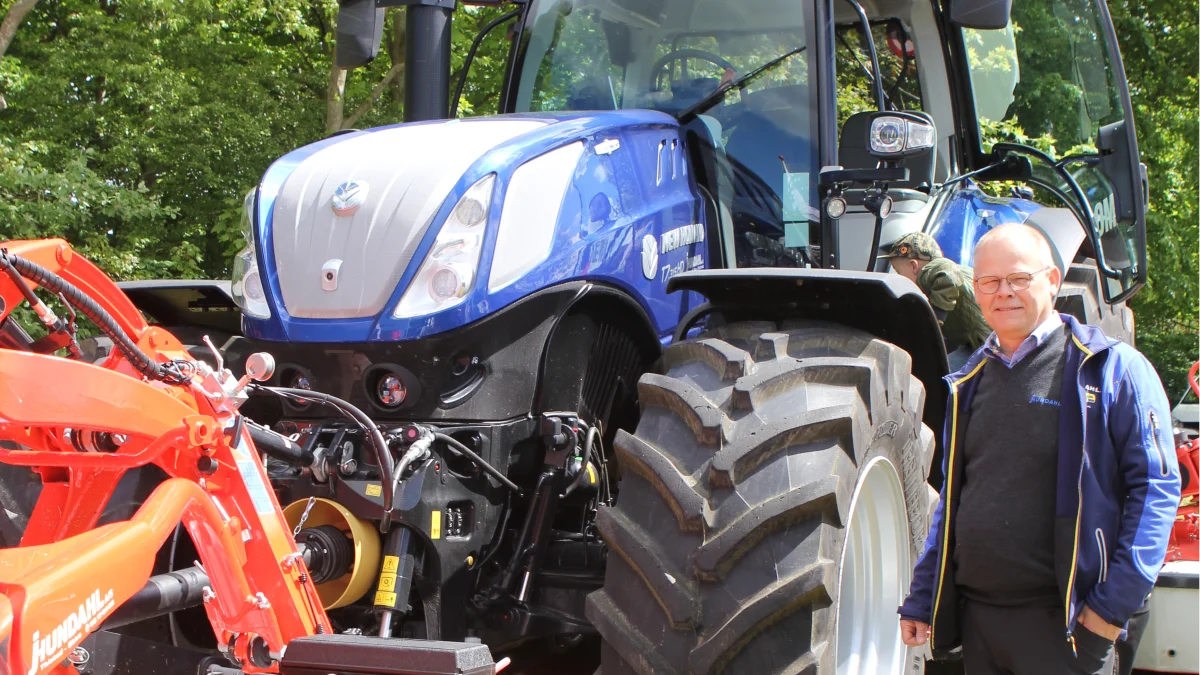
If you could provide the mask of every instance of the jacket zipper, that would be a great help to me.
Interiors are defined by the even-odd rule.
[[[931,617],[930,630],[930,648],[935,644],[937,619],[940,605],[940,599],[944,581],[946,564],[948,557],[948,543],[949,537],[952,494],[958,408],[958,389],[957,384],[951,384],[951,392],[953,409],[951,427],[951,439],[946,476],[946,494],[942,504],[943,512],[943,540],[940,553],[939,570],[933,610]]]
[[[1083,394],[1081,401],[1083,405],[1083,424],[1081,448],[1081,459],[1077,483],[1077,489],[1078,501],[1072,558],[1065,599],[1065,617],[1067,633],[1067,638],[1071,645],[1073,651],[1077,655],[1075,642],[1072,612],[1074,585],[1077,569],[1081,519],[1083,507],[1082,482],[1086,452],[1087,407],[1086,400],[1086,386],[1080,386],[1084,366],[1093,353],[1075,339],[1076,343],[1085,354],[1080,363],[1077,378],[1077,386]]]
[[[957,442],[957,421],[959,406],[958,396],[959,385],[975,376],[986,363],[985,357],[973,371],[959,381],[950,383],[952,402],[951,435],[948,451],[949,455],[947,464],[946,487],[946,496],[941,505],[943,509],[943,541],[940,552],[939,570],[933,610],[931,617],[929,642],[931,649],[935,643],[937,619],[941,594],[945,577],[945,570],[948,557],[948,546],[951,516],[950,504],[953,500],[953,484],[955,461],[955,453]]]
[[[1101,561],[1101,566],[1099,578],[1099,583],[1105,583],[1107,575],[1107,554],[1106,545],[1102,529],[1096,528],[1095,534]]]
[[[1160,459],[1160,471],[1162,476],[1169,476],[1168,472],[1166,455],[1160,441],[1159,434],[1160,429],[1158,419],[1154,410],[1150,410],[1149,415],[1153,432],[1153,438],[1154,444]]]

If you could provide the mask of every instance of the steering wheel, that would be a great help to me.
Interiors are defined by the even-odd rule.
[[[654,80],[656,88],[660,85],[661,73],[665,70],[667,65],[675,61],[690,58],[695,58],[707,61],[721,68],[729,78],[736,76],[736,69],[730,62],[718,55],[707,51],[696,49],[679,49],[666,54],[655,62],[651,70],[654,75]],[[675,80],[669,80],[674,86]]]

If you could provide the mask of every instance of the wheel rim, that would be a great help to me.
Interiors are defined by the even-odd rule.
[[[898,473],[892,463],[881,457],[868,462],[851,501],[849,522],[840,566],[836,615],[837,675],[895,674],[904,672],[909,652],[901,640],[897,608],[901,604],[911,576],[909,529],[903,492]]]

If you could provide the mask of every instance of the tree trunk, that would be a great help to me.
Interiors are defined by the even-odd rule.
[[[397,79],[404,80],[400,75],[404,73],[405,64],[402,62],[394,64],[379,84],[375,87],[367,101],[360,105],[351,116],[343,124],[342,128],[350,128],[358,121],[360,117],[370,111],[376,102],[392,82]]]
[[[9,9],[0,26],[0,59],[2,59],[11,43],[19,26],[29,12],[37,4],[38,0],[16,0]],[[2,93],[0,93],[0,110],[6,109],[7,104]]]
[[[392,29],[388,39],[388,50],[393,68],[398,64],[405,64],[406,36],[406,14],[402,7],[391,10],[392,24]],[[398,112],[402,109],[404,90],[404,78],[400,77],[395,79],[391,86],[392,100]]]
[[[347,71],[331,64],[328,90],[327,94],[326,133],[331,134],[343,128],[344,105],[344,97]]]

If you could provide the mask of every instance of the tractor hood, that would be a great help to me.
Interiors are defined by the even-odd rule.
[[[596,113],[526,114],[404,124],[336,135],[297,150],[281,158],[267,171],[248,210],[252,224],[251,246],[243,254],[242,272],[235,271],[234,293],[243,309],[242,331],[252,338],[308,342],[350,342],[405,339],[441,332],[475,320],[530,293],[534,277],[546,282],[564,240],[562,222],[580,220],[580,205],[616,204],[620,195],[595,195],[612,187],[612,179],[595,180],[599,160],[655,168],[655,158],[681,145],[678,125],[671,116],[646,110]],[[660,186],[661,199],[690,200],[685,167],[676,178],[680,187]],[[596,217],[616,218],[602,208]]]
[[[350,135],[304,159],[283,183],[273,206],[273,250],[283,304],[291,317],[320,319],[369,317],[377,315],[391,296],[440,206],[469,167],[484,155],[510,139],[545,126],[546,122],[527,119],[497,119],[402,126]],[[339,260],[336,289],[330,291],[322,269]]]

